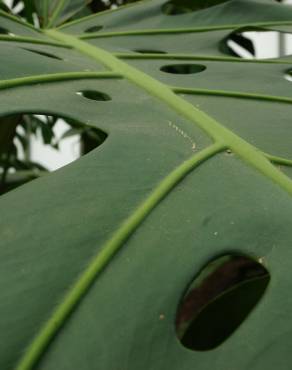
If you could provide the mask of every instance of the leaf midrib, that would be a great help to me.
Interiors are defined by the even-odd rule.
[[[46,30],[47,35],[70,46],[76,50],[92,58],[99,63],[101,63],[113,72],[119,73],[127,79],[164,103],[186,118],[193,124],[197,125],[211,137],[216,142],[220,142],[229,148],[251,166],[255,168],[277,183],[288,192],[292,195],[292,180],[278,170],[259,152],[257,148],[247,142],[226,128],[214,119],[174,93],[170,87],[122,61],[106,51],[68,34],[64,34],[56,30]]]
[[[239,137],[203,112],[174,93],[171,88],[129,65],[104,50],[91,45],[73,36],[63,34],[56,30],[46,30],[46,34],[56,40],[61,41],[78,51],[105,65],[111,72],[120,74],[125,78],[146,91],[152,96],[170,107],[178,113],[188,119],[191,125],[195,124],[205,131],[214,141],[213,145],[207,147],[184,162],[166,177],[150,195],[125,221],[107,242],[102,246],[100,251],[74,285],[35,338],[19,363],[17,370],[31,370],[45,352],[51,341],[93,283],[98,275],[130,236],[145,219],[148,215],[176,184],[182,180],[190,171],[206,160],[228,147],[249,165],[273,181],[290,194],[292,194],[292,181],[272,165],[266,157],[254,147]]]

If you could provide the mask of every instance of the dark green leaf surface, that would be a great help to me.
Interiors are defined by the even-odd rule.
[[[285,27],[286,32],[292,28],[292,8],[267,0],[233,0],[199,11],[177,15],[167,15],[161,10],[165,1],[152,0],[86,18],[56,30],[38,31],[1,12],[0,26],[13,34],[0,35],[0,117],[26,113],[60,116],[98,128],[108,135],[103,144],[76,162],[1,197],[0,300],[0,369],[83,370],[191,370],[263,370],[287,370],[291,363],[292,318],[291,277],[292,180],[283,172],[291,173],[292,157],[291,134],[292,84],[283,77],[292,64],[291,57],[266,61],[254,60],[246,61],[224,54],[223,40],[235,29],[250,26],[271,29]],[[204,265],[216,256],[234,252],[249,255],[263,262],[271,274],[271,282],[262,300],[235,333],[219,347],[210,351],[196,352],[185,349],[176,338],[175,319],[177,306],[188,284]],[[195,74],[163,73],[166,66],[197,64]],[[85,90],[111,99],[92,100],[81,94]],[[87,31],[97,26],[100,30],[94,33]]]
[[[35,5],[34,6],[43,26],[46,27],[50,27],[58,25],[69,19],[77,13],[81,11],[87,4],[91,2],[91,0],[34,0]]]

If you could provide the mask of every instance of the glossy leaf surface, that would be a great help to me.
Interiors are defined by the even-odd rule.
[[[202,10],[173,15],[163,12],[165,0],[152,0],[92,16],[57,29],[40,32],[1,12],[0,27],[9,32],[0,36],[0,115],[6,123],[9,116],[26,113],[55,115],[78,121],[97,128],[108,135],[103,144],[76,162],[1,197],[0,241],[0,334],[0,369],[34,369],[165,370],[286,369],[291,362],[291,301],[292,182],[290,178],[292,161],[291,130],[292,98],[291,82],[284,78],[292,63],[291,57],[271,60],[245,60],[227,55],[225,44],[229,34],[246,27],[292,31],[292,8],[269,0],[232,0]],[[245,254],[261,261],[270,272],[271,280],[265,295],[247,318],[228,340],[211,351],[191,351],[183,347],[175,335],[175,318],[178,304],[189,283],[211,259],[227,253]]]

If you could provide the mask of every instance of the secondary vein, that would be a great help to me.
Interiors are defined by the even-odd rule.
[[[111,78],[119,78],[123,77],[120,74],[108,71],[102,72],[77,72],[59,73],[43,75],[38,75],[26,77],[22,77],[13,79],[5,80],[0,80],[0,90],[15,87],[24,86],[42,83],[61,81],[71,80],[86,79]]]
[[[120,73],[125,78],[146,91],[152,96],[189,120],[190,124],[194,124],[201,128],[214,140],[214,144],[193,156],[178,167],[159,184],[145,201],[125,221],[113,235],[111,239],[102,246],[101,250],[85,270],[35,338],[19,363],[17,370],[30,370],[38,361],[68,317],[86,293],[95,280],[97,276],[109,262],[114,254],[121,248],[124,243],[143,221],[157,204],[163,199],[174,186],[178,183],[193,169],[206,160],[224,149],[229,148],[245,162],[288,192],[292,195],[292,181],[271,164],[269,160],[257,149],[242,139],[175,93],[169,87],[118,59],[104,50],[91,45],[73,36],[63,34],[55,30],[49,30],[45,32],[53,38],[66,43],[80,52],[103,64],[113,72]]]
[[[277,58],[277,60],[270,59],[264,60],[266,59],[246,59],[238,57],[218,56],[198,55],[173,53],[169,53],[165,54],[157,52],[158,53],[141,53],[137,52],[136,53],[134,49],[132,53],[114,53],[113,55],[118,58],[123,59],[151,59],[174,60],[196,60],[220,62],[224,62],[247,63],[272,64],[281,64],[285,65],[287,64],[291,66],[292,60],[285,59],[285,60]]]
[[[27,37],[18,36],[0,35],[0,41],[18,42],[45,45],[57,46],[58,47],[70,48],[68,45],[60,43],[50,41]]]
[[[98,275],[112,258],[115,253],[120,249],[125,242],[158,203],[192,170],[208,159],[224,149],[224,146],[220,143],[216,143],[199,152],[194,155],[176,168],[164,179],[160,183],[142,204],[137,207],[133,214],[129,216],[109,240],[104,245],[101,250],[91,262],[77,281],[69,291],[62,302],[56,309],[25,353],[16,370],[28,370],[32,369],[48,346],[50,342],[62,326],[67,318],[90,288]]]
[[[273,163],[277,164],[291,167],[292,165],[292,160],[290,159],[285,158],[268,154],[267,153],[263,153],[265,157],[271,161]]]
[[[172,87],[172,89],[175,93],[179,94],[202,95],[217,96],[230,97],[244,99],[260,100],[278,102],[292,104],[292,98],[288,97],[280,96],[275,96],[263,94],[241,92],[237,91],[219,90],[192,88]]]
[[[232,29],[238,29],[248,27],[262,27],[292,25],[292,21],[282,21],[278,22],[277,21],[273,22],[257,22],[251,23],[222,25],[206,27],[198,27],[161,29],[147,29],[127,31],[98,32],[99,33],[83,34],[79,35],[79,39],[91,39],[104,37],[108,37],[144,35],[170,34],[177,34],[194,33],[209,32]]]

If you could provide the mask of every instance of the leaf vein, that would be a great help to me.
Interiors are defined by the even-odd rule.
[[[104,245],[82,274],[56,309],[53,314],[41,329],[41,330],[24,355],[16,369],[17,370],[30,370],[37,363],[48,347],[54,337],[64,324],[72,312],[85,295],[94,282],[96,278],[112,258],[146,218],[149,214],[176,185],[189,173],[195,168],[224,149],[224,146],[220,143],[215,143],[197,153],[176,168],[165,178],[161,182],[148,197],[124,222],[108,241]]]
[[[157,205],[189,172],[205,161],[219,152],[228,148],[238,155],[242,160],[289,193],[292,194],[292,182],[286,175],[282,173],[256,148],[245,141],[200,110],[177,95],[169,87],[123,62],[104,50],[91,45],[73,36],[63,34],[55,30],[47,30],[46,34],[57,40],[66,43],[80,52],[92,58],[99,63],[101,63],[114,72],[120,73],[125,78],[146,91],[152,96],[168,106],[189,120],[191,125],[196,125],[205,131],[213,140],[214,144],[194,155],[184,162],[160,182],[150,195],[125,221],[113,235],[111,239],[103,245],[101,250],[76,282],[49,319],[41,329],[25,353],[16,370],[30,370],[37,362],[45,352],[55,336],[94,282],[99,273],[104,269],[114,255]]]

